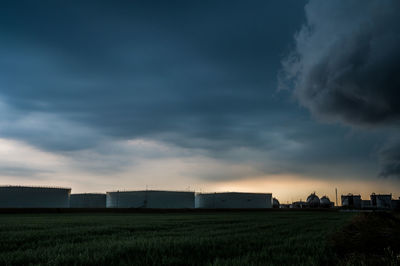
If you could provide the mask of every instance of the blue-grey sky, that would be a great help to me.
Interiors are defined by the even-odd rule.
[[[366,190],[399,193],[400,153],[398,137],[399,97],[400,22],[397,14],[400,9],[397,1],[285,1],[1,1],[0,6],[0,183],[20,184],[67,185],[78,191],[101,191],[118,188],[142,188],[146,185],[154,188],[210,190],[261,190],[260,186],[289,200],[283,187],[277,187],[278,180],[287,180],[287,191],[294,191],[296,187],[306,183],[304,194],[319,189],[328,194],[338,185],[344,192],[365,193]],[[354,185],[358,182],[370,185],[358,191],[348,191],[344,184]],[[303,191],[294,195],[301,198]]]

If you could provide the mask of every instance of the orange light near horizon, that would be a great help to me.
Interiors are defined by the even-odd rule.
[[[360,194],[363,199],[370,199],[370,194],[374,192],[382,194],[392,194],[395,199],[400,195],[400,188],[397,180],[384,179],[368,180],[325,180],[300,176],[286,175],[279,175],[277,176],[268,176],[231,181],[218,182],[213,187],[217,192],[228,191],[257,192],[271,193],[282,203],[289,203],[300,200],[305,200],[311,192],[316,192],[319,197],[328,196],[332,202],[335,202],[335,188],[338,188],[338,204],[341,205],[340,196],[350,193],[355,194]]]

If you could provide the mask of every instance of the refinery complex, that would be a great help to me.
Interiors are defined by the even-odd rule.
[[[89,193],[71,194],[71,188],[49,187],[5,186],[0,186],[0,208],[126,208],[139,209],[143,208],[152,209],[192,209],[196,208],[203,209],[267,209],[271,208],[282,209],[287,208],[292,209],[315,208],[332,208],[339,207],[326,196],[318,197],[316,193],[312,193],[308,196],[306,201],[296,201],[289,204],[280,204],[279,200],[272,197],[272,193],[254,193],[232,192],[200,193],[196,193],[193,191],[173,191],[151,190],[125,191],[114,191],[103,193]],[[371,193],[369,200],[362,199],[360,195],[341,195],[341,204],[340,208],[345,209],[367,210],[382,209],[400,209],[400,199],[393,199],[391,194],[379,194]]]

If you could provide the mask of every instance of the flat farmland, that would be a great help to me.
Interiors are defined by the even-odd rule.
[[[231,211],[229,212],[202,212],[108,213],[64,213],[0,214],[0,265],[209,265],[322,265],[330,264],[337,259],[328,244],[330,236],[348,224],[356,214],[330,211]]]

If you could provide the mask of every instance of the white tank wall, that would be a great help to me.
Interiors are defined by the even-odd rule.
[[[71,189],[67,188],[56,188],[34,187],[5,186],[7,187],[0,187],[0,208],[69,208],[69,198]]]
[[[107,208],[194,208],[194,192],[166,191],[126,191],[120,192],[107,192]]]
[[[200,193],[196,195],[196,208],[272,208],[272,193]]]
[[[70,208],[106,208],[106,194],[96,193],[85,193],[83,194],[71,194],[70,197]]]
[[[391,208],[392,195],[376,195],[376,203],[377,203],[376,207],[379,208]]]
[[[348,206],[352,207],[357,208],[355,209],[361,208],[361,204],[362,204],[361,200],[361,196],[359,195],[342,195],[341,198],[342,206]],[[351,198],[353,199],[353,204],[354,205],[350,206]]]

